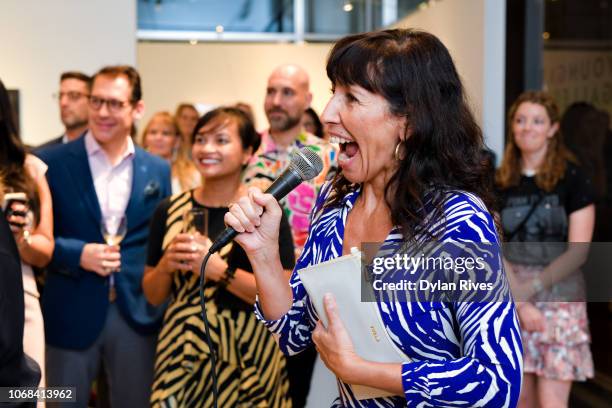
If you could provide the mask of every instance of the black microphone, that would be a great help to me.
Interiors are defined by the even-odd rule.
[[[311,149],[307,147],[303,147],[292,155],[289,166],[273,183],[264,193],[273,195],[277,200],[281,200],[292,190],[304,181],[309,180],[315,177],[322,171],[323,165],[321,158]],[[208,252],[211,254],[216,252],[236,237],[239,233],[232,228],[228,226],[215,240]]]

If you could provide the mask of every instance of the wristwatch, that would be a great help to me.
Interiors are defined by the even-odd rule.
[[[544,288],[543,284],[540,278],[538,277],[537,277],[533,279],[531,284],[534,291],[534,294],[537,293],[541,292]]]

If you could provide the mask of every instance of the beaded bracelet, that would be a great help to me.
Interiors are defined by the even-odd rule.
[[[224,277],[220,280],[219,281],[219,285],[222,287],[227,287],[233,279],[235,277],[236,269],[237,268],[233,267],[227,266],[229,267],[225,270]]]

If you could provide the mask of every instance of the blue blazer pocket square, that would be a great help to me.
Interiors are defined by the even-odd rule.
[[[160,193],[160,186],[158,182],[156,181],[151,181],[145,186],[144,193],[145,199],[158,197]]]

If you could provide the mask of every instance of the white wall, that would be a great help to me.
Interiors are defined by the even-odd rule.
[[[157,110],[173,110],[179,102],[188,101],[212,104],[227,104],[242,100],[254,106],[258,128],[267,126],[262,106],[267,76],[278,63],[293,62],[301,65],[310,73],[314,108],[321,113],[329,96],[329,84],[323,67],[332,44],[302,44],[202,43],[195,45],[180,43],[136,43],[136,0],[0,0],[0,77],[7,87],[20,89],[22,134],[25,142],[35,145],[60,134],[62,130],[57,105],[50,95],[57,91],[60,72],[68,70],[80,70],[92,74],[103,65],[120,63],[137,64],[143,78],[144,96],[147,109],[143,123]],[[505,0],[439,0],[427,9],[418,11],[396,25],[404,27],[418,27],[438,35],[451,51],[465,84],[477,117],[483,126],[489,144],[500,156],[503,134]]]
[[[173,112],[177,104],[184,101],[214,105],[233,104],[238,101],[250,103],[254,110],[257,127],[263,130],[267,125],[263,107],[267,78],[277,65],[284,63],[296,63],[303,67],[310,75],[314,109],[320,114],[330,95],[330,85],[325,73],[325,61],[332,44],[214,43],[201,43],[194,45],[183,43],[151,43],[143,42],[138,44],[138,67],[143,79],[143,88],[146,112],[142,122],[141,129],[153,113],[162,110]]]
[[[136,0],[0,0],[0,76],[6,87],[20,90],[21,129],[23,140],[29,144],[36,145],[61,134],[63,127],[60,121],[57,103],[50,96],[58,90],[60,72],[70,70],[79,70],[91,74],[106,64],[136,64]]]
[[[505,71],[506,59],[506,0],[485,0],[484,25],[484,67],[483,92],[482,125],[486,143],[496,153],[498,165],[503,157],[505,138],[505,81],[506,75]]]
[[[438,37],[450,51],[466,89],[469,100],[476,117],[483,129],[486,143],[497,154],[498,162],[502,155],[504,135],[505,46],[505,18],[506,0],[437,0],[425,9],[421,9],[401,20],[393,26],[407,28],[418,28],[430,32]]]

